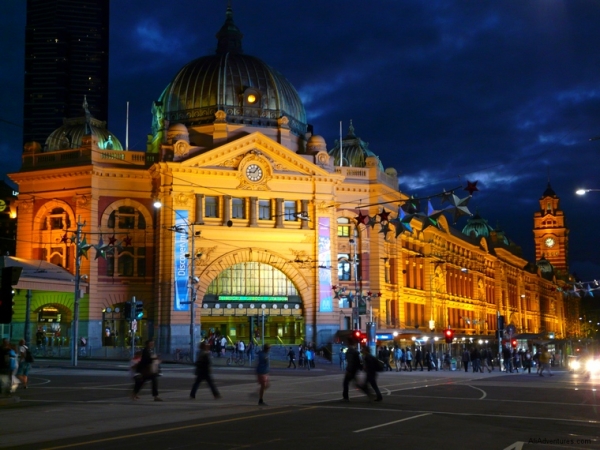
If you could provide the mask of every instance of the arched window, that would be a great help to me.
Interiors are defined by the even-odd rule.
[[[246,262],[234,265],[222,271],[211,283],[207,289],[207,294],[222,295],[243,295],[266,296],[294,296],[298,295],[298,291],[290,279],[281,271],[270,265],[257,262]]]

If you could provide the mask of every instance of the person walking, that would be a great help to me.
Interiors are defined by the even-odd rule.
[[[158,367],[160,362],[157,356],[154,352],[154,340],[147,340],[140,359],[136,367],[136,372],[140,375],[135,377],[135,383],[132,395],[132,400],[138,400],[139,398],[138,394],[146,381],[150,380],[152,385],[152,396],[154,397],[154,401],[162,401],[158,394]]]
[[[346,351],[347,349],[345,347],[341,346],[339,352],[339,362],[340,368],[341,370],[345,370],[346,364]]]
[[[360,357],[356,349],[354,341],[349,341],[346,353],[346,368],[345,375],[343,381],[343,401],[349,401],[349,385],[352,380],[356,383],[357,375],[361,368],[361,364]]]
[[[423,371],[423,365],[422,361],[423,357],[421,348],[419,346],[416,350],[415,355],[415,371],[416,371],[418,366],[422,367],[421,368],[421,371]]]
[[[251,366],[254,358],[254,344],[251,339],[250,341],[246,347],[246,353],[248,358],[249,364]]]
[[[314,366],[314,352],[312,348],[311,347],[307,347],[305,353],[305,367],[310,371],[312,366],[313,368]]]
[[[364,391],[366,395],[370,397],[368,386],[370,384],[374,391],[376,395],[376,399],[374,401],[378,402],[382,401],[382,395],[378,387],[377,382],[377,373],[379,370],[380,364],[378,360],[371,354],[369,348],[365,346],[361,348],[361,352],[363,357],[363,366],[366,376],[365,383],[359,388]]]
[[[402,350],[397,344],[395,344],[393,352],[394,363],[396,370],[397,373],[401,370],[402,364],[403,351]]]
[[[18,358],[19,362],[16,376],[22,384],[24,389],[28,389],[28,373],[31,366],[31,362],[33,362],[33,357],[24,339],[19,340],[18,354]]]
[[[407,347],[406,350],[406,363],[409,369],[409,371],[412,371],[412,362],[413,356],[411,351],[409,347]]]
[[[532,361],[531,353],[528,348],[523,355],[524,360],[523,362],[524,366],[523,367],[523,371],[527,370],[530,375],[531,371]]]
[[[551,356],[547,348],[545,347],[544,347],[541,352],[539,359],[540,364],[541,368],[539,374],[539,376],[544,377],[543,373],[545,369],[548,372],[550,376],[553,376],[553,374],[550,367]]]
[[[484,347],[481,352],[481,364],[482,374],[487,368],[488,373],[491,373],[491,370],[489,366],[489,361],[488,350]]]
[[[289,360],[288,369],[293,365],[295,370],[297,367],[295,361],[295,353],[292,347],[289,347],[289,350],[287,354],[288,360]]]
[[[259,392],[259,399],[258,404],[262,406],[267,406],[263,399],[264,393],[269,386],[270,358],[269,352],[270,350],[270,344],[265,343],[262,350],[258,352],[258,359],[256,371],[257,375],[257,380],[260,387]]]
[[[438,371],[438,358],[435,349],[433,349],[431,355],[432,369],[435,369],[433,370]]]
[[[470,352],[465,348],[464,352],[463,350],[462,359],[461,357],[462,362],[465,372],[468,372],[468,370],[470,359]]]
[[[215,385],[212,376],[212,365],[210,347],[205,341],[199,344],[199,352],[198,357],[195,363],[196,367],[195,371],[196,379],[192,386],[190,394],[190,399],[195,399],[197,390],[202,381],[205,380],[210,388],[214,398],[217,399],[221,398],[220,394]]]

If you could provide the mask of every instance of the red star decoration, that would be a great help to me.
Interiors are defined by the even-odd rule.
[[[372,296],[372,292],[370,291],[368,291],[367,294],[367,296],[370,296],[368,297]]]
[[[113,233],[113,236],[111,237],[109,237],[109,244],[107,245],[111,245],[114,246],[117,240],[117,239]]]
[[[471,182],[467,180],[467,186],[464,190],[468,191],[472,196],[475,191],[479,191],[479,189],[477,187],[478,180],[474,182]]]
[[[377,297],[382,297],[383,294],[380,292],[378,292],[377,295]]]
[[[378,214],[382,222],[384,221],[388,221],[389,219],[390,212],[385,210],[385,208],[383,208],[381,213]]]
[[[67,243],[68,239],[67,237],[67,233],[66,233],[61,237],[60,242],[63,243]]]
[[[334,284],[331,288],[333,289],[331,290],[337,290],[337,286],[335,285]]]
[[[360,224],[365,224],[369,218],[369,216],[368,215],[364,215],[363,216],[362,211],[359,210],[359,215],[355,217],[359,225]]]
[[[126,236],[123,240],[124,243],[126,247],[130,247],[132,244],[132,238],[130,236]]]

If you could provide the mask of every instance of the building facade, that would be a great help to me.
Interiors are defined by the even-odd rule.
[[[441,211],[422,213],[415,200],[399,190],[397,170],[385,167],[350,125],[347,135],[328,150],[325,139],[309,132],[304,107],[295,89],[281,74],[257,58],[242,54],[242,36],[228,7],[225,23],[217,35],[217,51],[183,66],[153,105],[152,131],[144,151],[124,151],[102,122],[96,121],[85,103],[81,114],[48,135],[45,145],[25,147],[22,170],[10,176],[19,185],[17,256],[56,264],[85,280],[79,304],[79,332],[94,348],[129,344],[132,335],[155,338],[162,353],[188,346],[192,329],[197,339],[218,334],[233,342],[238,340],[287,344],[313,340],[318,346],[332,341],[337,331],[374,323],[378,329],[402,332],[455,330],[458,336],[495,336],[498,313],[519,333],[552,333],[557,339],[576,335],[576,305],[569,306],[562,280],[540,274],[538,267],[524,260],[507,239],[478,219],[462,232],[451,227]],[[20,335],[28,317],[32,328],[42,328],[50,335],[69,336],[74,317],[75,295],[41,290],[30,293],[30,303],[18,302],[12,335]],[[122,311],[133,297],[143,302],[144,315],[133,332]],[[469,213],[460,192],[441,193],[439,201],[449,201],[455,214]],[[51,327],[45,322],[44,309],[58,311]],[[59,144],[67,126],[72,137],[67,149]]]

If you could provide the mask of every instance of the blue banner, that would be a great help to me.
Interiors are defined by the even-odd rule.
[[[189,259],[184,256],[189,253],[188,249],[189,241],[187,232],[189,227],[188,220],[188,210],[175,210],[175,229],[184,231],[182,232],[175,232],[174,249],[175,258],[174,265],[175,294],[174,303],[174,311],[189,311],[189,301],[189,291],[188,287],[189,273]]]
[[[318,248],[319,280],[320,312],[333,312],[333,296],[331,286],[331,258],[330,219],[327,217],[319,217],[318,224],[319,227]]]

